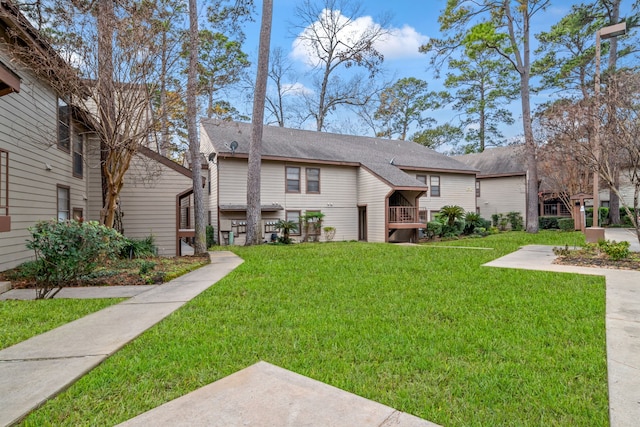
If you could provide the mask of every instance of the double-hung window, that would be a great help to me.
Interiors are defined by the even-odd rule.
[[[65,221],[70,219],[70,188],[66,186],[57,186],[57,215],[58,221]]]
[[[430,193],[431,197],[440,197],[441,194],[440,189],[440,177],[438,176],[431,176],[430,179]]]
[[[84,144],[83,143],[83,135],[77,135],[73,137],[73,176],[79,178],[83,178],[83,164],[84,160],[83,151]]]
[[[57,110],[58,126],[57,132],[58,142],[58,147],[69,152],[70,148],[70,144],[71,130],[70,126],[71,110],[69,105],[62,99],[58,98],[58,106]]]
[[[320,168],[306,168],[306,193],[320,193]]]
[[[286,166],[286,192],[291,193],[300,193],[301,190],[300,185],[300,167],[292,167]]]
[[[286,221],[290,221],[296,224],[297,224],[297,228],[291,230],[290,235],[300,235],[301,233],[300,220],[301,212],[299,211],[286,211]]]
[[[7,232],[11,229],[10,225],[9,206],[9,155],[8,151],[0,149],[0,232]]]
[[[481,193],[481,185],[480,180],[476,180],[475,186],[476,196],[476,197],[480,197]]]

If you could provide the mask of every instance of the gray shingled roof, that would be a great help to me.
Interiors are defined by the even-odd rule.
[[[337,162],[363,166],[382,178],[393,186],[426,188],[426,186],[402,170],[447,171],[472,174],[476,172],[474,168],[414,142],[365,137],[265,126],[263,132],[262,157],[279,158],[306,161]],[[235,141],[239,144],[234,154],[247,156],[250,143],[251,125],[247,123],[203,119],[202,124],[203,128],[212,142],[218,155],[223,157],[231,155],[230,142]]]
[[[511,146],[499,147],[488,149],[483,152],[458,156],[454,156],[455,159],[461,161],[470,167],[480,170],[478,177],[501,175],[524,175],[526,172],[524,145],[513,145]]]

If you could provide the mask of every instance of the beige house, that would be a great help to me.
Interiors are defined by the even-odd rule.
[[[56,79],[55,74],[46,78],[35,72],[37,65],[18,55],[14,47],[18,44],[47,57],[50,62],[57,61],[61,67],[66,66],[15,7],[7,2],[0,2],[0,272],[33,258],[33,252],[24,246],[29,237],[28,228],[40,220],[80,218],[99,220],[102,203],[101,174],[96,136],[81,120],[67,93],[59,93],[49,79]],[[180,195],[188,197],[191,186],[191,173],[185,168],[142,147],[132,162],[121,196],[124,232],[128,237],[139,238],[154,234],[160,254],[170,256],[178,253],[179,216]]]
[[[524,160],[524,146],[518,145],[492,148],[480,153],[476,153],[458,156],[454,156],[455,159],[479,171],[475,184],[475,193],[477,200],[477,212],[484,218],[490,220],[493,214],[505,214],[511,212],[520,212],[526,222],[526,212],[527,200],[526,183],[527,175]]]
[[[264,237],[267,241],[275,231],[274,224],[279,219],[298,221],[305,213],[316,212],[324,214],[323,225],[336,228],[335,240],[357,240],[374,242],[415,241],[421,228],[444,205],[459,205],[468,211],[476,211],[475,184],[475,169],[413,142],[353,136],[266,126],[263,131],[261,181],[262,227]],[[246,230],[246,196],[248,155],[251,130],[251,124],[208,119],[201,122],[201,147],[209,161],[209,193],[211,222],[216,228],[221,243],[230,243],[231,234],[236,244],[244,242]],[[304,235],[299,233],[297,240],[304,239]]]

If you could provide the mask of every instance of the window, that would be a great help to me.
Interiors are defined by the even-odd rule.
[[[7,232],[11,230],[10,224],[9,207],[9,152],[0,149],[0,232]]]
[[[291,235],[301,235],[300,216],[301,215],[300,211],[286,211],[286,221],[290,221],[295,223],[298,225],[297,229],[293,230],[291,230]]]
[[[69,151],[70,147],[70,108],[68,104],[63,100],[59,98],[58,101],[58,147],[67,151]]]
[[[80,221],[84,219],[83,213],[83,209],[79,208],[73,208],[72,215],[73,213],[73,217],[72,218],[77,221]]]
[[[77,134],[73,139],[73,176],[79,178],[83,178],[83,163],[84,159],[83,154],[83,136]]]
[[[416,180],[426,185],[427,181],[427,179],[426,175],[416,175]]]
[[[433,197],[440,197],[441,193],[440,192],[440,177],[438,176],[431,176],[430,179],[430,195]]]
[[[300,193],[300,167],[286,167],[286,192],[293,193]]]
[[[70,219],[70,188],[62,186],[57,186],[57,215],[58,221],[65,221]]]
[[[306,168],[306,193],[320,193],[320,168]]]
[[[479,180],[476,180],[475,187],[476,193],[476,197],[480,197],[481,191],[480,192],[481,186],[481,184]]]

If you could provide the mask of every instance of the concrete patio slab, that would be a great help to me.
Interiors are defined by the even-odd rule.
[[[163,426],[220,427],[238,426],[323,427],[327,426],[340,427],[432,427],[437,425],[430,422],[336,388],[323,383],[264,362],[260,362],[247,368],[136,417],[119,425],[129,427]]]

